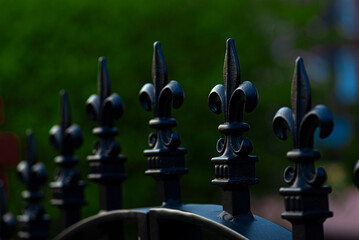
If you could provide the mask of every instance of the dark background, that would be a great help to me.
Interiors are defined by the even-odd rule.
[[[61,1],[25,0],[20,2],[1,1],[0,16],[0,94],[4,100],[5,120],[0,130],[16,132],[21,140],[23,154],[26,146],[25,130],[30,128],[34,131],[39,160],[46,165],[49,175],[49,180],[53,180],[55,165],[52,159],[58,154],[50,148],[48,132],[52,126],[59,123],[60,90],[65,89],[69,95],[73,122],[79,124],[84,133],[84,144],[76,153],[80,160],[78,167],[87,183],[86,196],[89,203],[83,210],[83,217],[98,213],[98,194],[96,185],[87,180],[88,168],[86,156],[92,154],[92,146],[96,139],[91,132],[97,123],[88,120],[85,110],[85,102],[90,95],[97,92],[98,56],[106,56],[113,91],[120,95],[126,106],[124,116],[114,124],[119,130],[118,140],[122,148],[122,154],[128,157],[126,171],[129,177],[123,184],[124,208],[132,208],[161,204],[156,201],[154,180],[144,175],[148,163],[142,153],[147,147],[147,137],[151,130],[148,126],[148,121],[154,115],[143,110],[138,100],[138,92],[143,85],[151,80],[152,43],[160,40],[167,65],[169,80],[176,79],[182,86],[186,96],[184,105],[172,113],[179,123],[175,130],[181,135],[182,146],[188,149],[186,165],[191,173],[182,178],[183,199],[185,203],[220,203],[220,190],[209,182],[215,177],[210,158],[219,155],[214,148],[220,135],[216,127],[223,122],[223,115],[218,116],[212,113],[207,104],[207,98],[210,91],[216,84],[223,83],[222,73],[226,39],[230,37],[235,40],[243,81],[252,81],[259,93],[259,104],[253,113],[245,114],[244,119],[252,127],[246,135],[251,139],[254,147],[253,153],[260,158],[256,166],[256,175],[261,181],[252,188],[252,196],[256,199],[269,194],[277,194],[279,187],[283,185],[282,172],[288,163],[284,154],[292,148],[291,138],[284,143],[276,138],[271,127],[272,117],[281,106],[290,106],[290,89],[295,60],[298,55],[303,56],[312,85],[313,106],[320,103],[327,105],[335,116],[340,115],[350,123],[352,133],[357,122],[359,106],[356,102],[348,104],[341,103],[335,93],[336,81],[333,72],[334,59],[333,55],[338,47],[347,41],[334,22],[332,1],[213,1],[168,0],[164,1],[113,1],[65,0]],[[323,156],[319,163],[328,169],[329,181],[337,195],[351,182],[352,168],[359,154],[357,150],[358,138],[354,135],[341,139],[335,136],[326,142],[319,143],[318,147]],[[15,215],[19,214],[24,203],[19,196],[24,187],[17,179],[15,169],[8,169],[10,187],[9,192],[9,210]],[[44,205],[52,220],[53,232],[57,227],[58,209],[48,204],[51,197],[49,187],[45,186],[46,199]],[[320,75],[323,67],[318,57],[328,64],[324,77]]]

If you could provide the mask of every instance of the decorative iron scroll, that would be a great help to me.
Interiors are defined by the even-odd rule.
[[[0,180],[0,239],[3,240],[8,240],[12,239],[11,237],[15,234],[16,230],[16,224],[17,226],[15,219],[12,214],[8,213],[7,210],[6,196],[4,183]]]
[[[221,187],[223,191],[222,192],[223,211],[222,216],[225,219],[230,219],[244,214],[253,217],[250,208],[250,201],[249,186],[256,184],[258,180],[255,176],[255,164],[258,160],[258,157],[249,155],[253,149],[251,141],[247,138],[243,137],[243,133],[249,130],[249,125],[243,121],[243,111],[252,112],[256,106],[258,101],[258,94],[256,89],[250,81],[240,82],[240,68],[233,38],[227,41],[223,72],[224,85],[219,84],[214,87],[210,93],[208,99],[209,106],[212,111],[217,114],[221,113],[223,107],[224,117],[224,123],[218,126],[219,132],[225,135],[225,138],[220,138],[217,144],[217,151],[222,155],[218,157],[213,157],[211,161],[215,164],[215,178],[212,183]]]
[[[18,216],[18,220],[21,225],[21,229],[18,233],[19,239],[48,239],[50,235],[49,232],[49,225],[50,217],[46,214],[41,202],[44,196],[40,189],[47,181],[47,173],[45,167],[41,162],[37,162],[37,158],[34,139],[32,131],[30,129],[27,133],[27,156],[26,160],[19,163],[17,167],[19,178],[26,186],[26,190],[21,194],[27,203],[22,211],[22,215]]]
[[[53,195],[52,204],[58,206],[60,209],[60,216],[61,228],[63,229],[80,220],[81,216],[80,210],[82,206],[86,204],[84,197],[84,192],[85,182],[81,180],[81,176],[79,171],[75,167],[79,160],[74,155],[74,149],[81,147],[83,136],[79,126],[71,123],[71,116],[69,103],[67,93],[62,89],[61,96],[60,125],[53,126],[50,131],[50,142],[53,148],[59,152],[59,156],[55,157],[55,162],[60,166],[55,175],[55,181],[50,183]]]
[[[119,95],[115,93],[111,94],[111,90],[110,81],[106,65],[106,61],[104,57],[99,57],[99,66],[98,85],[99,95],[91,95],[87,101],[87,113],[90,119],[97,122],[98,126],[93,129],[93,134],[100,139],[95,143],[93,151],[94,155],[88,157],[90,168],[90,173],[87,178],[99,183],[100,197],[100,208],[105,211],[118,209],[122,209],[122,191],[121,187],[122,183],[127,177],[124,166],[124,162],[126,161],[126,156],[120,155],[121,149],[119,143],[113,139],[118,133],[117,128],[113,127],[113,121],[119,119],[123,113],[124,109],[124,105]]]
[[[323,223],[325,219],[333,215],[328,206],[328,195],[331,191],[331,187],[323,185],[327,177],[325,170],[321,166],[315,170],[314,161],[321,157],[319,151],[313,148],[314,133],[316,128],[320,128],[320,137],[325,138],[329,136],[334,126],[333,116],[328,108],[322,105],[318,105],[311,109],[311,93],[309,81],[307,75],[302,58],[298,57],[296,63],[292,84],[291,99],[292,105],[292,109],[285,107],[278,110],[273,120],[273,129],[278,138],[285,141],[287,138],[287,130],[292,133],[294,149],[287,153],[288,160],[295,163],[295,168],[290,166],[285,169],[284,176],[284,181],[290,186],[280,188],[280,193],[284,196],[285,202],[285,211],[281,216],[293,224],[293,239],[323,239]]]
[[[182,204],[180,188],[180,177],[189,171],[185,167],[185,161],[184,156],[188,151],[183,148],[179,148],[180,142],[180,138],[177,132],[172,132],[172,128],[177,125],[176,119],[171,118],[171,105],[176,109],[180,107],[184,100],[184,93],[179,83],[173,80],[168,83],[167,70],[161,47],[159,42],[155,42],[154,47],[152,67],[152,76],[153,84],[149,83],[145,84],[140,91],[139,98],[142,105],[145,110],[149,111],[153,110],[154,114],[154,119],[150,120],[149,126],[155,129],[156,133],[150,133],[148,143],[152,149],[144,151],[144,155],[148,158],[148,163],[149,169],[145,172],[156,180],[157,194],[157,199],[167,205],[177,205]]]

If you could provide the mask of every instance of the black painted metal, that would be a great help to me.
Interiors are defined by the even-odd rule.
[[[320,158],[320,153],[313,148],[313,137],[315,129],[320,127],[320,136],[325,139],[333,129],[333,118],[329,110],[321,104],[311,109],[311,96],[309,83],[302,59],[297,59],[292,86],[292,109],[282,107],[273,118],[273,127],[276,135],[284,141],[287,137],[287,129],[292,133],[294,149],[287,153],[287,158],[295,163],[295,167],[288,167],[285,171],[283,180],[290,185],[279,190],[284,195],[286,211],[281,216],[293,224],[293,233],[271,222],[251,213],[249,187],[259,182],[255,175],[255,164],[259,159],[255,156],[250,155],[253,149],[251,141],[243,136],[250,126],[244,122],[244,111],[249,112],[254,110],[258,101],[258,93],[253,84],[247,81],[240,82],[240,69],[233,39],[228,39],[223,71],[224,85],[218,85],[213,88],[208,99],[210,109],[217,114],[224,112],[224,123],[218,126],[219,132],[226,135],[217,142],[217,150],[220,155],[211,159],[215,167],[215,179],[211,182],[221,188],[223,205],[183,204],[181,198],[180,178],[188,172],[185,162],[186,149],[180,147],[180,136],[171,130],[178,124],[171,116],[172,107],[179,108],[184,100],[184,92],[177,81],[168,82],[166,66],[159,42],[154,43],[152,70],[153,84],[144,84],[139,95],[140,101],[145,110],[153,110],[155,116],[148,124],[156,131],[149,135],[150,149],[144,151],[149,166],[146,174],[151,176],[156,180],[157,198],[164,204],[159,207],[150,207],[138,209],[122,210],[122,183],[126,178],[124,163],[126,159],[121,153],[120,146],[114,139],[119,132],[113,125],[114,120],[119,119],[124,111],[124,106],[120,97],[116,94],[111,94],[110,83],[105,58],[99,58],[98,95],[92,95],[87,101],[87,113],[91,120],[97,121],[98,125],[93,132],[99,139],[94,148],[94,155],[88,157],[90,168],[89,178],[99,184],[100,205],[101,213],[80,221],[81,207],[85,204],[84,195],[85,184],[75,166],[78,160],[74,155],[74,150],[82,144],[82,134],[78,125],[71,125],[70,108],[66,92],[61,92],[61,103],[60,126],[54,126],[51,130],[51,144],[60,153],[54,160],[59,166],[54,182],[50,183],[53,194],[52,203],[60,208],[62,232],[55,239],[124,239],[128,224],[136,223],[139,239],[173,239],[205,239],[208,232],[227,239],[291,239],[323,239],[323,222],[332,215],[328,206],[328,194],[332,191],[329,186],[324,185],[326,174],[323,168],[315,168],[314,161]],[[28,189],[22,194],[27,203],[19,219],[21,229],[18,235],[21,239],[46,239],[49,235],[49,219],[40,203],[43,196],[39,188],[46,182],[46,172],[44,166],[36,161],[35,147],[32,133],[28,132],[28,159],[18,165],[19,176]],[[0,239],[10,239],[15,229],[15,219],[7,213],[4,188],[0,182]],[[355,169],[356,182],[359,186],[359,160]]]
[[[226,49],[223,72],[224,85],[219,84],[214,87],[209,95],[208,101],[211,110],[215,113],[220,114],[223,108],[225,123],[221,124],[218,128],[221,133],[225,134],[225,138],[220,138],[217,144],[217,150],[222,156],[212,158],[212,161],[215,165],[215,178],[212,183],[222,188],[222,192],[223,212],[220,216],[225,219],[231,219],[241,215],[246,215],[251,218],[249,186],[255,184],[259,181],[255,176],[255,163],[259,159],[255,156],[248,155],[252,152],[252,142],[247,138],[243,137],[243,133],[249,130],[249,125],[243,121],[243,111],[249,112],[253,111],[257,104],[258,100],[257,90],[251,82],[246,81],[242,83],[240,81],[240,68],[233,39],[228,39]]]
[[[175,108],[179,108],[182,104],[184,100],[184,93],[178,82],[173,80],[168,83],[167,70],[161,47],[159,42],[154,42],[154,48],[152,66],[152,76],[153,84],[149,83],[145,84],[140,91],[140,101],[144,109],[148,111],[153,110],[154,114],[154,119],[150,120],[149,125],[157,131],[149,135],[149,145],[153,149],[145,150],[144,154],[148,159],[148,169],[145,174],[152,176],[156,180],[157,195],[157,199],[165,205],[182,205],[180,186],[180,177],[188,172],[185,166],[185,161],[184,156],[188,151],[183,148],[179,148],[180,142],[180,138],[177,132],[172,132],[172,128],[177,125],[176,119],[171,118],[171,105]]]
[[[113,139],[118,133],[117,128],[113,127],[113,121],[120,118],[124,110],[124,106],[122,101],[118,94],[115,93],[111,94],[111,90],[110,81],[106,65],[106,61],[104,57],[99,57],[99,66],[98,85],[99,95],[91,95],[87,101],[87,113],[90,119],[97,122],[98,126],[93,129],[93,134],[101,139],[95,143],[93,151],[94,155],[88,157],[91,172],[88,177],[99,184],[100,209],[106,211],[120,209],[122,208],[122,183],[127,177],[124,167],[124,163],[127,158],[120,154],[121,150],[118,142]]]
[[[27,156],[26,160],[19,163],[17,167],[19,178],[26,186],[26,190],[22,193],[23,199],[27,202],[22,211],[22,215],[18,216],[18,222],[20,223],[21,229],[18,233],[18,238],[23,239],[40,240],[49,238],[49,227],[50,217],[46,213],[44,208],[41,203],[44,196],[40,189],[47,181],[47,173],[45,167],[41,162],[37,162],[37,158],[34,139],[32,131],[27,131]]]
[[[154,118],[150,122],[150,126],[157,131],[149,135],[149,144],[153,149],[143,151],[148,160],[149,168],[145,173],[155,178],[157,186],[157,197],[163,203],[162,207],[153,207],[140,209],[107,211],[74,224],[60,234],[56,239],[95,239],[99,238],[114,239],[117,232],[117,239],[121,239],[122,231],[126,231],[126,222],[133,221],[137,222],[139,239],[191,239],[206,239],[206,231],[228,239],[291,239],[291,233],[287,230],[255,215],[250,212],[248,187],[258,181],[254,176],[254,165],[257,160],[256,156],[248,156],[252,149],[249,139],[243,137],[243,132],[249,129],[249,125],[243,122],[243,110],[250,112],[255,108],[258,98],[257,92],[254,86],[249,82],[239,83],[239,66],[233,40],[229,39],[227,43],[227,50],[224,67],[225,86],[217,85],[211,93],[209,99],[210,107],[215,112],[219,114],[222,103],[225,114],[225,123],[219,126],[220,131],[226,135],[225,139],[219,141],[218,149],[222,156],[212,159],[216,166],[216,179],[212,181],[223,188],[223,206],[215,205],[187,204],[182,203],[180,191],[180,177],[188,172],[184,165],[184,156],[186,149],[178,148],[180,141],[178,134],[171,131],[176,125],[176,120],[171,117],[171,103],[175,109],[182,105],[184,97],[183,90],[175,80],[168,83],[166,67],[159,42],[155,43],[152,69],[153,83],[144,85],[140,92],[140,102],[147,111],[154,109]],[[97,97],[90,97],[88,104],[88,111],[93,119],[98,119],[101,105]],[[104,59],[100,58],[100,89],[109,83]],[[106,141],[103,146],[108,146]],[[100,147],[95,147],[96,152]],[[228,166],[219,166],[224,164]]]
[[[149,226],[151,235],[151,239],[201,239],[206,236],[203,234],[203,229],[217,236],[212,239],[276,239],[291,239],[291,233],[287,230],[263,218],[253,215],[255,221],[248,221],[248,217],[244,215],[237,217],[231,221],[219,217],[223,211],[223,207],[219,205],[201,204],[188,204],[171,208],[151,208],[149,211]],[[197,230],[200,230],[199,235],[193,237],[193,234],[198,234]],[[187,228],[180,228],[176,226],[181,225]]]
[[[137,222],[138,232],[138,239],[145,240],[149,240],[148,217],[147,218],[148,209],[147,208],[145,209],[119,210],[107,211],[83,220],[73,225],[62,232],[54,239],[59,240],[86,239],[106,239],[106,237],[109,237],[109,233],[108,229],[116,229],[124,223],[133,221]]]
[[[117,210],[99,214],[79,222],[71,226],[55,238],[58,240],[66,240],[83,238],[86,239],[97,239],[101,236],[105,236],[109,233],[103,230],[108,226],[115,226],[127,221],[137,221],[139,239],[151,239],[155,240],[162,239],[169,239],[173,240],[182,239],[205,239],[202,231],[206,231],[217,236],[210,239],[268,239],[272,240],[285,239],[291,239],[291,232],[263,218],[253,215],[255,221],[248,221],[248,217],[238,217],[233,221],[228,221],[218,217],[222,211],[222,206],[218,205],[196,204],[187,204],[179,206],[146,208],[127,210]]]
[[[10,240],[15,233],[16,231],[16,221],[12,214],[7,212],[7,208],[6,197],[4,182],[0,181],[0,240]]]
[[[69,103],[67,93],[62,90],[61,95],[60,125],[53,126],[50,131],[50,142],[53,148],[59,152],[59,156],[55,157],[55,161],[59,166],[59,167],[55,175],[55,181],[50,183],[53,195],[52,204],[60,208],[60,220],[61,230],[80,220],[81,218],[81,207],[86,204],[84,197],[84,192],[85,182],[81,180],[81,174],[75,167],[79,160],[74,155],[74,150],[82,145],[82,138],[83,138],[81,130],[77,124],[71,125],[71,116]]]
[[[354,168],[354,181],[355,185],[359,188],[359,160],[357,160],[357,161]]]
[[[297,240],[302,239],[324,239],[323,224],[324,220],[333,215],[328,206],[328,195],[331,191],[331,187],[323,185],[327,177],[325,170],[321,166],[315,170],[314,161],[320,158],[319,150],[313,149],[314,132],[316,128],[320,128],[320,138],[326,138],[331,133],[334,124],[332,115],[329,109],[322,105],[318,105],[311,109],[311,92],[309,82],[302,58],[298,57],[295,68],[292,84],[292,90],[291,95],[292,109],[285,107],[281,108],[276,114],[273,120],[273,128],[276,135],[282,140],[287,139],[287,130],[292,133],[294,149],[287,153],[288,160],[295,163],[295,168],[290,166],[285,169],[284,176],[284,181],[290,186],[280,188],[280,193],[284,196],[285,202],[285,211],[281,216],[291,222],[293,226],[293,239]]]

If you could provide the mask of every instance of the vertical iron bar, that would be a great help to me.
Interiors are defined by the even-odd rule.
[[[145,150],[144,153],[148,160],[148,169],[145,173],[153,177],[156,182],[156,187],[157,199],[162,202],[164,206],[178,206],[182,205],[180,184],[180,177],[189,171],[185,167],[185,160],[184,156],[188,151],[183,148],[178,148],[181,142],[179,136],[176,132],[172,132],[172,128],[177,125],[176,119],[171,118],[171,103],[174,108],[179,108],[182,104],[184,100],[184,94],[182,89],[178,82],[172,81],[168,83],[167,74],[167,70],[161,47],[159,42],[155,42],[154,47],[152,67],[152,76],[153,84],[149,83],[145,84],[140,91],[139,98],[144,109],[148,111],[153,110],[154,114],[154,119],[150,120],[149,125],[156,130],[149,135],[149,145],[152,149]]]
[[[16,221],[12,214],[7,212],[7,208],[6,197],[4,182],[0,181],[0,240],[11,240],[16,231]]]
[[[37,162],[36,150],[32,132],[30,129],[27,133],[27,156],[26,160],[19,163],[17,167],[19,179],[26,185],[26,190],[21,194],[27,203],[22,211],[22,215],[18,216],[18,221],[21,225],[21,229],[18,233],[18,237],[22,239],[41,240],[48,239],[50,235],[49,230],[49,225],[50,219],[40,201],[43,199],[43,194],[40,189],[47,181],[47,173],[45,167],[41,162]]]
[[[84,191],[85,183],[81,179],[81,174],[75,167],[79,160],[74,155],[74,150],[81,146],[83,137],[81,130],[78,125],[71,125],[71,116],[69,102],[66,91],[61,90],[61,97],[60,125],[53,126],[50,131],[50,142],[53,148],[59,152],[59,156],[55,157],[55,161],[59,166],[59,167],[55,175],[55,181],[50,183],[53,195],[52,204],[59,207],[60,211],[60,227],[62,230],[66,228],[80,220],[81,220],[81,207],[86,204],[84,197]]]
[[[255,156],[248,155],[252,152],[252,142],[247,138],[243,137],[243,133],[249,130],[249,125],[243,121],[243,111],[249,112],[253,111],[257,104],[258,100],[258,94],[256,89],[252,83],[247,81],[242,83],[240,81],[240,69],[237,55],[233,39],[228,39],[226,49],[223,72],[224,85],[219,84],[214,87],[210,93],[208,99],[210,109],[216,114],[220,114],[223,107],[224,119],[225,122],[218,127],[220,133],[224,134],[226,138],[220,138],[217,144],[217,151],[221,156],[210,159],[215,165],[215,178],[212,183],[222,188],[222,197],[223,211],[220,216],[225,220],[230,220],[239,216],[247,216],[249,221],[253,220],[250,205],[250,198],[249,187],[259,182],[255,175],[255,164],[259,159]]]
[[[324,185],[327,178],[325,170],[321,167],[315,168],[314,161],[321,157],[320,152],[313,148],[314,133],[316,128],[320,128],[320,137],[325,138],[329,136],[333,128],[334,124],[333,117],[329,109],[322,105],[318,105],[311,109],[311,93],[309,81],[302,58],[298,57],[296,63],[292,84],[291,100],[292,104],[292,109],[285,107],[278,110],[273,120],[273,129],[278,138],[282,140],[287,139],[287,130],[292,133],[294,149],[287,153],[288,160],[295,163],[295,167],[288,166],[284,172],[284,181],[290,186],[280,188],[280,193],[284,196],[285,204],[285,212],[282,213],[282,218],[287,219],[293,226],[293,240],[324,239],[323,226],[323,222],[329,217],[333,216],[333,212],[329,211],[328,195],[331,191],[331,187]]]
[[[88,157],[90,168],[90,173],[87,177],[99,184],[100,209],[103,211],[108,211],[122,208],[122,183],[127,177],[124,166],[125,159],[127,158],[120,154],[121,150],[118,142],[113,139],[118,133],[117,128],[113,127],[113,121],[120,118],[124,110],[124,106],[122,101],[118,94],[115,93],[111,94],[111,90],[110,81],[106,65],[106,61],[104,57],[99,57],[99,72],[98,79],[99,95],[91,95],[87,101],[87,113],[90,119],[98,123],[97,127],[93,129],[93,134],[100,139],[95,143],[93,151],[94,155]]]

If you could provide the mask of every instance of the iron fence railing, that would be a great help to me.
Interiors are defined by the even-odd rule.
[[[211,91],[208,98],[209,107],[215,114],[224,114],[224,123],[220,124],[217,130],[225,136],[218,140],[217,146],[218,156],[212,158],[215,170],[215,177],[211,182],[222,189],[222,205],[184,204],[181,197],[180,177],[189,171],[185,166],[186,149],[180,147],[180,138],[178,133],[172,130],[178,123],[171,116],[171,109],[181,107],[184,100],[184,91],[177,81],[168,81],[166,65],[159,42],[155,42],[152,66],[152,83],[145,84],[140,91],[139,98],[144,110],[153,111],[154,118],[149,121],[149,126],[155,130],[148,137],[149,149],[143,151],[148,160],[148,169],[145,174],[152,176],[156,182],[157,199],[163,206],[122,210],[122,183],[127,178],[124,165],[126,158],[121,153],[120,144],[113,138],[119,133],[112,123],[123,115],[124,107],[121,98],[116,93],[112,93],[105,59],[101,56],[98,80],[99,94],[90,96],[86,105],[88,117],[98,123],[92,132],[99,138],[93,149],[94,154],[87,157],[91,169],[88,178],[99,184],[100,214],[81,220],[81,207],[87,203],[84,197],[85,181],[81,179],[79,171],[76,167],[77,159],[74,155],[74,150],[80,147],[83,137],[79,126],[71,123],[69,100],[65,91],[61,91],[60,124],[50,129],[50,143],[60,153],[55,159],[58,168],[54,181],[50,183],[53,196],[50,203],[59,207],[61,231],[55,239],[122,239],[126,236],[127,222],[134,222],[137,227],[137,235],[139,239],[207,239],[205,232],[210,232],[227,239],[323,239],[323,221],[333,215],[328,206],[328,195],[331,191],[331,187],[324,185],[327,176],[323,168],[315,168],[314,161],[320,158],[320,153],[313,148],[314,130],[320,128],[320,137],[325,138],[330,134],[333,128],[333,118],[330,110],[320,104],[311,109],[311,91],[303,60],[297,58],[292,84],[292,109],[286,107],[279,109],[273,120],[273,128],[276,135],[283,140],[287,139],[287,132],[292,133],[294,149],[287,153],[287,158],[296,166],[285,168],[284,181],[290,186],[279,189],[284,198],[285,212],[281,216],[293,224],[293,233],[267,220],[253,214],[250,205],[250,187],[258,182],[255,173],[255,165],[258,161],[258,157],[250,155],[253,149],[252,142],[243,135],[249,128],[249,124],[243,121],[244,112],[250,113],[258,104],[258,92],[250,81],[241,82],[239,63],[233,39],[228,39],[223,70],[224,85],[218,84]],[[18,165],[19,178],[26,186],[23,196],[26,203],[22,215],[18,216],[19,231],[17,236],[21,239],[49,239],[49,218],[40,202],[44,198],[40,188],[46,183],[47,177],[44,165],[37,161],[32,131],[28,133],[27,159]],[[14,218],[6,211],[5,188],[1,185],[0,190],[1,204],[0,239],[10,239],[16,230]]]

